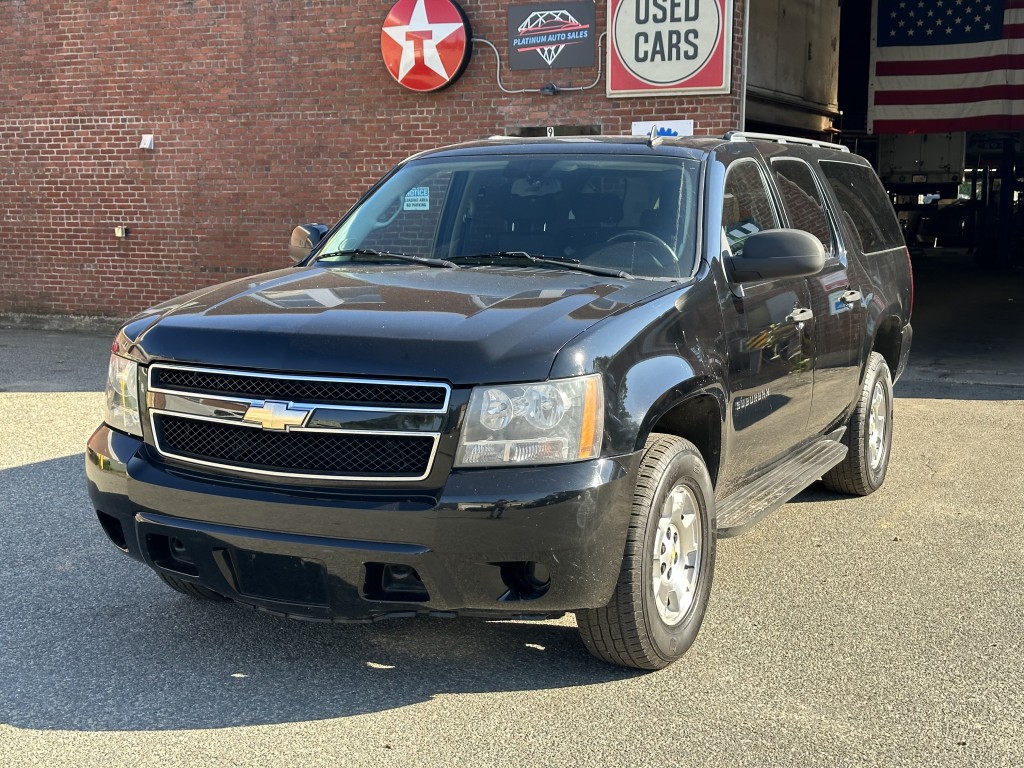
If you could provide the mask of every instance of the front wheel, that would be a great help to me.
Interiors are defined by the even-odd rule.
[[[595,657],[616,665],[650,670],[663,668],[681,656],[694,642],[704,617],[710,592],[716,551],[716,537],[713,490],[704,461],[696,447],[682,438],[656,433],[647,440],[639,471],[620,576],[611,601],[603,608],[576,611],[577,622],[585,646]]]
[[[886,475],[891,451],[893,404],[893,387],[890,371],[884,358],[878,352],[872,352],[867,363],[861,392],[855,405],[844,440],[849,449],[846,459],[823,475],[822,481],[826,488],[837,492],[856,495],[868,495],[881,487]]]

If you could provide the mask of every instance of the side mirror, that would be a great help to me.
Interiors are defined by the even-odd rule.
[[[311,223],[295,227],[291,234],[289,248],[289,255],[296,263],[307,257],[310,252],[323,238],[329,229],[327,225],[316,223]]]
[[[727,260],[727,270],[732,281],[739,283],[781,278],[794,278],[816,274],[823,268],[825,260],[824,246],[815,236],[802,230],[788,229],[777,229],[758,232],[744,239],[741,253]]]

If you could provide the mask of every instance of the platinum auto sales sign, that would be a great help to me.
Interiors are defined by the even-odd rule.
[[[733,0],[608,0],[608,28],[609,34],[607,92],[608,96],[647,96],[658,95],[726,93],[730,92]]]

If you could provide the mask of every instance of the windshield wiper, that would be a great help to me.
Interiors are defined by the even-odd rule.
[[[522,251],[497,251],[476,254],[455,256],[453,260],[498,260],[512,259],[534,263],[547,264],[595,275],[615,277],[623,279],[634,279],[633,275],[622,270],[585,264],[576,259],[555,256],[551,257],[533,255]]]
[[[386,251],[364,248],[356,248],[352,249],[344,249],[318,255],[315,260],[316,262],[334,257],[347,256],[367,256],[384,259],[392,259],[420,264],[436,268],[444,268],[461,269],[461,266],[451,261]]]

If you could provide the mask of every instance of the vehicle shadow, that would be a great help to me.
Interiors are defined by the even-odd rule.
[[[470,619],[398,619],[371,625],[308,624],[250,611],[233,604],[203,603],[168,590],[149,569],[121,555],[103,536],[86,495],[82,456],[76,455],[0,471],[0,573],[6,592],[0,610],[0,721],[20,728],[101,731],[217,728],[338,718],[407,706],[438,695],[583,686],[632,677],[637,673],[598,663],[584,649],[571,622],[488,622]]]
[[[990,383],[994,377],[989,376],[987,381],[976,375],[982,381],[948,379],[941,377],[927,378],[927,374],[921,375],[911,370],[906,377],[900,380],[894,387],[894,398],[899,399],[934,399],[968,401],[1015,401],[1024,400],[1024,380],[1010,382],[1008,376],[1005,383]]]
[[[821,482],[816,482],[803,490],[789,501],[792,503],[802,503],[825,502],[837,501],[851,498],[850,496],[828,490]]]

